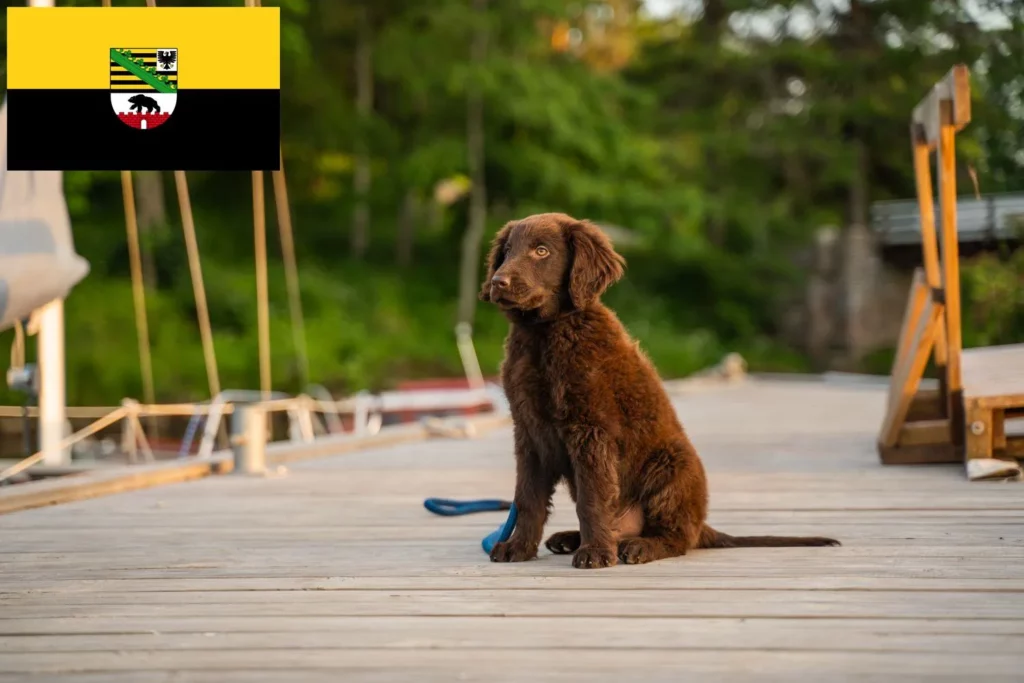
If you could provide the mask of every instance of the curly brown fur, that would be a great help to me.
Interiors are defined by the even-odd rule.
[[[553,553],[574,553],[573,565],[582,568],[606,567],[621,562],[635,564],[681,555],[694,548],[839,545],[837,540],[819,537],[731,537],[707,526],[708,492],[704,467],[682,427],[653,365],[630,337],[614,313],[599,301],[603,292],[623,275],[625,262],[601,230],[589,222],[550,212],[507,223],[494,239],[487,261],[488,270],[479,298],[497,305],[511,322],[502,369],[503,384],[512,409],[517,473],[514,498],[519,518],[510,540],[495,545],[490,557],[494,562],[523,561],[536,557],[557,482],[564,480],[576,505],[580,529],[552,534],[546,545]]]

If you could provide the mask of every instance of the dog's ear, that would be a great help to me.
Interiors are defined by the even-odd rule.
[[[499,230],[492,241],[490,250],[486,258],[486,271],[479,295],[480,300],[486,302],[490,302],[490,292],[491,280],[504,260],[506,247],[510,230],[513,222],[509,222]]]
[[[607,288],[619,280],[624,274],[625,259],[615,251],[609,237],[595,225],[586,220],[574,222],[563,224],[572,252],[572,259],[569,275],[569,293],[574,307],[581,309],[591,304],[602,295]]]

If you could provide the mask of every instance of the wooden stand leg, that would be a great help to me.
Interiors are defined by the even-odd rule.
[[[1007,439],[1005,431],[1005,411],[1001,409],[993,410],[992,422],[993,424],[993,451],[1004,451],[1007,447]]]
[[[969,459],[993,457],[993,418],[991,409],[978,407],[972,403],[965,407],[965,423],[964,427],[965,441],[965,457]]]

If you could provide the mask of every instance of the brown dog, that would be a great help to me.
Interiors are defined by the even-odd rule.
[[[493,241],[480,299],[496,304],[511,322],[502,369],[503,383],[513,414],[517,477],[514,500],[518,510],[518,522],[510,539],[493,547],[491,559],[498,562],[525,561],[536,556],[556,484],[564,478],[576,507],[580,529],[553,534],[545,543],[553,553],[574,553],[573,566],[585,568],[608,567],[620,561],[635,564],[681,555],[694,548],[840,545],[836,540],[820,537],[733,537],[706,526],[708,492],[703,465],[680,424],[655,369],[612,312],[598,300],[602,293],[622,276],[624,261],[598,227],[563,214],[549,213],[507,223]]]

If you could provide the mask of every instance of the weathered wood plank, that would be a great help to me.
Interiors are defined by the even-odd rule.
[[[971,113],[969,71],[966,65],[958,64],[953,67],[942,79],[933,86],[912,112],[911,121],[916,127],[913,138],[933,149],[938,145],[943,118],[941,110],[946,102],[949,106],[949,123],[956,131],[960,131],[970,123]]]
[[[566,616],[489,618],[485,617],[341,617],[327,616],[244,618],[209,615],[202,617],[51,619],[0,622],[0,652],[13,654],[54,652],[252,650],[263,648],[377,648],[400,649],[491,648],[514,642],[518,648],[546,649],[556,636],[562,648],[588,648],[700,650],[762,649],[766,650],[950,652],[1002,654],[1014,648],[1024,634],[1021,620],[841,619],[815,618],[799,621],[791,619],[661,618],[631,618],[627,630],[621,617],[571,615]]]
[[[387,683],[415,678],[418,683],[451,683],[453,668],[458,668],[458,680],[494,683],[528,680],[532,683],[576,681],[583,672],[588,681],[619,683],[632,672],[626,668],[562,670],[533,663],[539,658],[543,661],[545,652],[521,651],[524,663],[510,669],[499,671],[487,663],[475,664],[471,653],[456,651],[450,655],[449,671],[433,668],[410,671],[410,667],[395,667],[390,664],[390,656],[382,656],[380,664],[372,668],[360,663],[346,666],[344,653],[339,655],[334,665],[321,664],[321,668],[294,668],[290,671],[304,683]],[[278,670],[251,670],[231,671],[203,670],[148,671],[130,670],[96,673],[60,673],[34,674],[30,680],[34,683],[280,683],[283,674]],[[754,675],[719,672],[692,672],[680,661],[674,668],[656,661],[648,670],[657,670],[646,674],[644,680],[656,683],[669,683],[679,680],[682,674],[689,683],[736,683],[756,680],[761,683],[788,683],[793,680],[793,674]],[[835,673],[814,678],[822,683],[892,683],[890,675],[865,673],[845,674]],[[930,675],[925,678],[915,675],[912,680],[957,683],[963,680],[954,676]],[[990,683],[1019,683],[1016,677],[987,675],[976,679]],[[24,676],[17,674],[6,676],[0,672],[0,683],[24,683]]]
[[[111,539],[107,528],[89,528],[76,531],[78,545],[67,547],[65,531],[54,529],[33,529],[31,535],[11,541],[0,548],[0,562],[15,560],[27,552],[40,556],[57,556],[73,562],[79,555],[108,556],[115,552],[121,558],[126,553],[142,552],[154,545],[177,542],[183,534],[194,534],[198,539],[189,546],[189,558],[193,552],[222,551],[226,541],[261,551],[302,551],[319,544],[358,543],[365,549],[367,543],[390,544],[394,543],[453,542],[464,544],[481,537],[498,525],[492,524],[446,524],[438,526],[357,526],[304,528],[299,538],[293,528],[256,530],[237,527],[206,529],[199,527],[143,529],[135,531],[130,537]],[[860,515],[846,515],[809,522],[789,517],[773,519],[766,513],[757,516],[757,521],[740,517],[731,520],[717,514],[714,524],[738,535],[763,535],[783,529],[795,535],[814,535],[826,527],[841,537],[847,545],[865,548],[897,546],[905,547],[910,540],[924,545],[956,548],[999,545],[1019,548],[1024,542],[1024,515],[1001,518],[986,517],[977,521],[961,523],[953,515],[915,519],[895,528],[881,520],[868,518],[861,521]]]
[[[552,668],[551,664],[536,664],[536,660],[546,661],[544,652],[521,651],[522,663],[507,670],[498,670],[486,663],[472,663],[472,653],[456,651],[449,656],[448,670],[419,668],[412,672],[409,667],[395,667],[390,664],[390,656],[381,656],[382,662],[371,669],[361,663],[346,665],[345,653],[339,655],[334,665],[320,664],[321,668],[293,668],[289,671],[304,683],[336,683],[340,680],[350,683],[393,683],[411,678],[424,683],[451,683],[453,667],[458,669],[458,680],[494,683],[528,680],[534,683],[576,681],[582,673],[588,681],[618,683],[635,670],[617,667],[599,670],[583,667],[569,671]],[[68,674],[64,673],[34,674],[31,679],[33,683],[280,683],[283,675],[280,670],[251,670],[231,671],[206,670],[147,671],[131,670]],[[674,667],[657,661],[650,666],[644,680],[656,683],[669,683],[679,680],[682,674],[689,683],[735,683],[756,680],[762,683],[788,683],[793,680],[793,674],[754,675],[719,672],[692,671],[679,661]],[[833,673],[814,677],[820,683],[892,683],[888,674],[854,673]],[[960,683],[960,677],[935,674],[924,677],[914,675],[913,680]],[[1020,679],[1010,676],[986,675],[980,678],[971,678],[989,683],[1017,683]],[[24,683],[23,675],[16,674],[8,676],[0,673],[0,683]]]
[[[0,597],[0,631],[11,633],[25,620],[72,618],[85,621],[97,617],[137,618],[196,617],[215,612],[219,617],[252,618],[315,616],[351,617],[372,616],[552,616],[695,617],[874,619],[996,619],[1019,620],[1024,612],[1024,593],[996,593],[946,592],[940,602],[926,592],[906,592],[765,590],[751,591],[676,589],[641,590],[624,588],[612,591],[588,589],[563,591],[529,589],[505,590],[214,591],[192,594],[177,592],[132,593],[36,594]]]
[[[885,674],[892,676],[958,676],[976,680],[988,680],[987,676],[1017,676],[1019,681],[1020,656],[1013,653],[871,652],[819,652],[798,650],[769,651],[738,649],[723,652],[686,650],[555,648],[542,650],[509,647],[488,649],[486,658],[481,658],[479,650],[468,648],[433,650],[307,648],[206,651],[76,652],[52,652],[42,659],[38,655],[0,653],[0,670],[41,672],[153,670],[262,671],[288,675],[313,669],[358,670],[389,670],[397,679],[419,677],[421,672],[467,672],[479,680],[494,680],[492,676],[513,674],[504,680],[530,681],[540,672],[553,669],[573,674],[569,680],[578,680],[579,674],[623,676],[645,671],[644,680],[680,680],[680,674],[705,673],[745,673],[756,681],[768,676],[810,677],[817,681],[840,675]]]
[[[1024,407],[1024,344],[1006,345],[965,349],[962,354],[962,368],[964,397],[973,401],[978,407],[993,408],[1017,408]]]
[[[951,443],[951,431],[948,419],[934,419],[914,422],[905,422],[900,430],[897,442],[900,447],[942,444]]]
[[[4,593],[17,595],[43,593],[67,595],[98,592],[145,593],[166,591],[199,594],[209,591],[228,591],[432,590],[531,589],[558,591],[642,589],[659,590],[694,588],[705,590],[750,590],[871,591],[906,591],[936,593],[957,592],[1001,593],[1024,591],[1024,579],[1017,579],[929,576],[925,577],[885,576],[844,576],[833,573],[797,577],[759,576],[713,576],[703,575],[635,576],[624,586],[619,575],[591,572],[545,573],[531,566],[534,573],[516,573],[467,576],[464,572],[453,572],[449,575],[300,576],[268,577],[235,576],[218,578],[174,578],[63,580],[40,578],[19,581],[20,588],[3,587]]]
[[[895,447],[906,418],[907,413],[917,391],[943,319],[944,306],[933,301],[918,271],[907,316],[908,339],[904,355],[894,367],[891,383],[889,406],[879,434],[879,442],[886,447]]]

